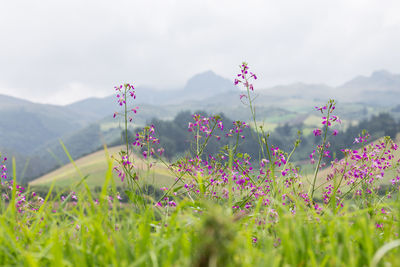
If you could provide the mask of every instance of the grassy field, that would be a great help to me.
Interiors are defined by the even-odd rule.
[[[75,163],[83,176],[87,176],[86,182],[90,188],[103,185],[106,176],[107,168],[107,152],[110,157],[117,156],[119,151],[122,149],[122,145],[116,147],[108,148],[107,151],[103,150],[99,151],[76,160]],[[49,173],[30,182],[29,185],[34,186],[49,186],[54,182],[55,185],[61,187],[68,187],[78,182],[82,179],[79,173],[73,164],[70,163]],[[168,169],[160,163],[151,168],[149,175],[147,174],[146,163],[139,157],[135,155],[134,160],[138,173],[146,176],[148,180],[147,183],[153,184],[157,187],[167,186],[175,181]],[[114,172],[113,177],[117,185],[121,185],[123,184],[117,174]]]
[[[261,198],[255,200],[250,208],[232,209],[233,203],[248,202],[247,188],[240,189],[226,199],[205,193],[213,188],[204,186],[205,181],[198,176],[196,190],[183,195],[169,194],[158,203],[141,198],[135,198],[127,203],[119,202],[117,196],[108,191],[112,177],[121,185],[119,179],[107,165],[107,155],[116,155],[122,147],[115,147],[100,151],[74,161],[83,176],[89,175],[85,182],[89,187],[81,186],[63,200],[58,197],[53,199],[50,193],[41,198],[12,185],[12,190],[5,193],[0,205],[0,263],[7,266],[219,266],[399,266],[400,262],[400,203],[399,194],[394,194],[390,200],[370,203],[360,199],[361,207],[349,199],[343,208],[328,204],[321,209],[305,202],[289,189],[278,185],[275,195],[268,195],[268,204]],[[31,186],[48,185],[68,186],[82,179],[71,163],[32,182]],[[152,169],[149,182],[158,186],[170,185],[174,180],[166,167],[157,166]],[[145,172],[145,162],[135,157],[135,165],[139,173]],[[91,191],[96,185],[102,188],[94,200]],[[319,176],[322,181],[327,171],[323,169]],[[277,182],[284,182],[283,176],[277,176]],[[213,192],[220,193],[225,189],[217,189]],[[400,157],[400,152],[396,150],[395,157]],[[394,178],[395,172],[388,172]],[[229,176],[238,174],[234,171]]]
[[[343,209],[340,215],[331,212],[317,213],[300,205],[295,215],[282,206],[278,205],[273,210],[256,208],[252,213],[233,213],[231,208],[223,204],[218,205],[204,199],[194,201],[187,198],[182,199],[176,207],[153,209],[150,205],[142,209],[133,204],[121,205],[116,201],[110,202],[105,194],[101,194],[99,203],[95,204],[86,190],[77,192],[77,201],[72,205],[64,205],[46,198],[37,211],[20,213],[11,205],[0,205],[0,225],[0,262],[4,265],[35,266],[240,266],[397,266],[400,262],[400,242],[399,237],[400,225],[397,219],[400,214],[399,198],[391,204],[379,206],[386,209],[386,214],[373,213],[368,209]]]

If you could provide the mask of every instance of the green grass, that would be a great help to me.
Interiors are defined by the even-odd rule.
[[[279,219],[269,215],[267,210],[258,209],[251,215],[242,215],[232,214],[231,209],[204,201],[192,201],[185,198],[176,208],[169,211],[169,216],[163,216],[165,211],[150,208],[140,211],[129,205],[120,206],[116,201],[112,206],[108,205],[103,194],[99,205],[93,204],[88,191],[83,190],[78,193],[78,201],[77,205],[61,206],[57,201],[46,200],[39,212],[19,214],[10,205],[6,210],[4,204],[0,216],[0,262],[4,265],[35,266],[276,266],[378,266],[399,266],[400,250],[396,242],[400,229],[400,224],[397,219],[400,214],[399,203],[393,205],[388,216],[371,215],[370,211],[357,209],[345,211],[341,217],[330,213],[316,214],[309,210],[300,209],[296,215],[278,209]],[[394,248],[385,252],[384,247],[393,244]],[[375,223],[384,223],[383,229],[378,229]]]

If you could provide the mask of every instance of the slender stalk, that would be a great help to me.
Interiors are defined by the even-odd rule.
[[[326,147],[325,148],[326,144],[327,136],[329,124],[329,119],[331,111],[332,105],[333,105],[332,100],[329,102],[329,106],[327,110],[326,125],[325,123],[324,135],[321,147],[321,149],[319,152],[319,158],[314,172],[314,176],[312,184],[311,195],[311,199],[313,199],[313,197],[315,190],[315,186],[317,177],[320,167],[321,163]]]
[[[237,134],[236,143],[234,147],[234,150],[233,155],[236,155],[238,145],[239,141],[239,137],[240,133]]]
[[[212,135],[212,134],[214,131],[217,124],[217,123],[216,121],[212,128],[210,133],[209,136],[206,137],[206,139],[202,145],[200,149],[197,153],[197,156],[200,156],[203,152],[208,143],[209,140]],[[199,132],[198,133],[199,135]],[[198,145],[199,147],[199,144]]]
[[[261,149],[261,152],[264,158],[265,158],[265,154],[262,143],[261,138],[257,124],[256,119],[255,107],[253,106],[252,99],[250,93],[250,86],[247,77],[245,78],[246,84],[247,96],[249,101],[249,105],[253,121],[257,136],[257,139]]]
[[[125,100],[124,107],[125,111],[124,113],[125,131],[125,137],[126,151],[126,155],[129,156],[129,148],[128,131],[128,123],[127,100],[127,85],[125,85],[124,94],[124,102]],[[129,160],[129,157],[128,158]]]
[[[200,136],[199,135],[199,131],[200,125],[197,125],[196,138],[196,153],[197,157],[199,154],[199,140]]]

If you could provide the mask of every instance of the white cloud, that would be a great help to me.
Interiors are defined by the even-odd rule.
[[[52,1],[16,1],[0,2],[0,32],[2,39],[0,50],[0,92],[23,96],[43,102],[67,103],[90,95],[102,96],[111,93],[113,85],[126,81],[133,81],[137,84],[166,88],[182,86],[186,80],[196,73],[210,69],[226,77],[233,77],[241,60],[247,60],[260,77],[259,85],[264,86],[301,81],[338,84],[359,74],[369,74],[372,70],[385,68],[394,72],[400,72],[400,54],[398,50],[400,43],[400,5],[400,1],[354,0],[325,1],[321,0],[283,1],[232,0],[228,1],[195,0],[123,1],[82,1],[74,0]]]

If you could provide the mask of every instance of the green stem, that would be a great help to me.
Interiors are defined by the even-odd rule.
[[[208,143],[209,140],[212,135],[212,134],[214,131],[217,124],[217,122],[214,123],[216,124],[214,124],[208,137],[206,137],[206,139],[197,154],[197,156],[200,156],[203,152]]]
[[[249,102],[249,104],[253,121],[257,136],[257,139],[261,149],[261,152],[264,158],[265,158],[265,154],[261,140],[261,139],[259,131],[256,120],[255,111],[255,107],[253,107],[253,105],[250,93],[249,82],[247,78],[245,78],[246,84],[247,95]]]
[[[311,200],[313,200],[313,196],[315,191],[315,186],[317,177],[321,163],[325,149],[327,137],[327,135],[329,124],[329,119],[332,105],[333,105],[332,101],[329,102],[329,107],[327,111],[326,123],[325,125],[324,136],[323,141],[321,147],[321,151],[319,151],[319,157],[317,165],[315,170],[314,175],[312,186],[311,195]]]
[[[128,120],[127,101],[127,86],[125,83],[124,88],[124,114],[125,136],[126,154],[126,155],[129,161],[129,149],[128,130]],[[128,187],[130,187],[133,192],[134,190],[133,182],[130,179],[126,179],[128,180]],[[129,176],[131,177],[132,176],[129,172]],[[124,168],[125,170],[126,172],[126,168]]]
[[[196,154],[198,157],[199,153],[199,137],[200,139],[199,133],[199,129],[200,125],[197,125],[196,140]]]

